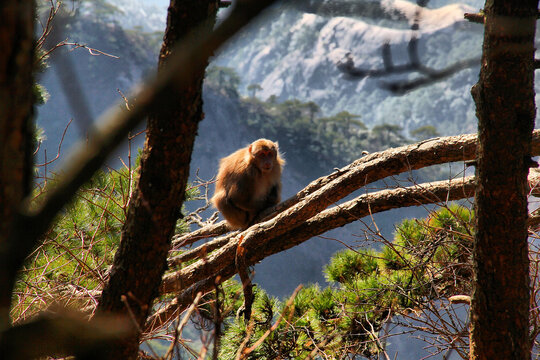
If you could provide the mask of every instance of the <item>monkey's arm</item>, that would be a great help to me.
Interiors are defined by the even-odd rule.
[[[264,204],[263,209],[273,206],[279,203],[280,202],[281,184],[278,183],[273,186],[272,187],[265,200]]]
[[[246,228],[250,220],[251,220],[250,211],[241,208],[235,201],[236,197],[230,197],[230,194],[233,195],[236,193],[228,191],[231,189],[219,189],[215,194],[212,200],[216,208],[220,211],[227,221],[231,229],[239,229]],[[239,204],[242,202],[240,200]]]
[[[228,190],[227,188],[226,198],[227,202],[239,209],[249,212],[253,212],[257,210],[257,204],[253,196],[253,187],[248,179],[239,179],[237,182],[232,184]]]

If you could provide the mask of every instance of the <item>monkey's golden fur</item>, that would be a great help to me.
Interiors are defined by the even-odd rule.
[[[281,198],[281,178],[282,166],[286,163],[280,155],[277,143],[266,139],[258,139],[250,145],[240,149],[228,156],[221,159],[217,177],[215,193],[211,200],[215,207],[220,211],[227,221],[231,229],[246,229],[261,211],[279,203]]]

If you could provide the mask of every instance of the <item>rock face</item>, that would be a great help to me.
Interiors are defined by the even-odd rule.
[[[262,88],[257,95],[264,99],[274,95],[281,100],[296,98],[317,103],[328,116],[344,110],[362,115],[362,121],[369,126],[384,123],[398,124],[408,130],[422,125],[435,124],[442,134],[451,134],[474,131],[475,127],[474,110],[469,91],[477,76],[477,69],[464,70],[447,80],[396,98],[380,87],[380,82],[406,78],[413,79],[417,74],[392,75],[381,78],[367,78],[347,80],[336,66],[350,53],[356,66],[366,70],[383,68],[381,49],[384,43],[390,45],[393,63],[399,65],[408,62],[407,49],[409,41],[413,36],[419,39],[419,55],[422,63],[435,69],[441,69],[457,61],[479,56],[482,36],[480,26],[463,22],[463,13],[473,11],[473,7],[457,4],[450,5],[435,9],[421,9],[418,16],[420,29],[414,32],[410,30],[410,23],[414,21],[417,7],[406,1],[382,1],[383,6],[392,14],[399,13],[402,20],[357,18],[351,17],[328,17],[288,9],[284,11],[276,10],[247,29],[246,35],[239,36],[216,57],[215,64],[235,68],[242,76],[243,86],[241,92],[250,84],[259,84]]]
[[[463,13],[476,11],[484,5],[482,0],[465,0],[459,3],[445,0],[431,0],[428,4],[429,8],[418,8],[413,1],[391,0],[357,2],[346,0],[299,0],[285,5],[278,4],[239,35],[215,57],[213,64],[234,68],[242,77],[241,93],[246,95],[249,84],[258,84],[263,88],[258,94],[263,100],[273,95],[279,100],[296,98],[303,101],[315,101],[328,116],[345,110],[362,116],[362,121],[369,126],[385,123],[398,124],[408,131],[424,125],[435,125],[441,134],[446,135],[477,131],[474,106],[469,93],[478,76],[478,67],[462,71],[443,81],[396,98],[381,88],[380,82],[415,78],[418,74],[347,80],[335,65],[350,53],[357,66],[363,69],[380,69],[384,66],[381,51],[382,44],[390,44],[393,63],[399,65],[408,62],[407,47],[412,35],[419,39],[419,53],[421,63],[434,69],[441,69],[463,59],[479,57],[482,39],[482,26],[463,21]],[[159,31],[164,28],[167,0],[111,0],[121,11],[115,19],[127,28],[136,27],[149,31]],[[418,31],[410,31],[413,22],[418,22]],[[222,18],[228,9],[221,13]]]

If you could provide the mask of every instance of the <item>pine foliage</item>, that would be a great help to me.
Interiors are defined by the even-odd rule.
[[[434,212],[425,219],[404,220],[396,229],[394,241],[386,244],[379,250],[344,250],[336,253],[324,271],[330,285],[323,288],[316,284],[303,288],[294,298],[292,306],[268,297],[262,290],[258,289],[252,323],[246,324],[240,316],[226,323],[219,359],[235,359],[240,351],[245,350],[247,359],[301,358],[321,354],[330,359],[352,358],[358,355],[374,359],[384,350],[380,337],[382,328],[396,318],[404,318],[427,311],[445,298],[454,294],[470,294],[472,230],[473,212],[463,206],[453,205]],[[250,349],[271,328],[272,322],[276,324],[260,346]]]

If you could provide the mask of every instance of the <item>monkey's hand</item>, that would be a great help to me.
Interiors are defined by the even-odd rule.
[[[275,184],[270,190],[265,200],[265,202],[263,208],[259,210],[263,210],[279,203],[279,196],[280,198],[279,191],[279,187]]]

